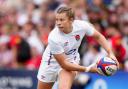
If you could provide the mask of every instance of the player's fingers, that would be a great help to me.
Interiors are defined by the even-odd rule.
[[[102,73],[103,72],[97,69],[97,73],[101,75],[105,75]]]

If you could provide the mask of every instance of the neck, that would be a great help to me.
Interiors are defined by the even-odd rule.
[[[73,29],[72,24],[71,26],[63,31],[65,34],[71,33]]]

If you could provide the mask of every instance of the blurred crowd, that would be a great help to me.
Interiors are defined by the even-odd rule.
[[[13,68],[15,69],[20,68],[24,68],[32,70],[34,69],[38,69],[44,50],[47,45],[48,41],[48,36],[50,32],[54,27],[55,23],[55,12],[58,7],[65,5],[72,7],[75,11],[76,17],[76,19],[80,19],[91,22],[97,30],[103,34],[109,41],[117,58],[120,63],[120,68],[123,70],[128,71],[128,0],[0,0],[0,68]],[[93,38],[84,36],[86,37],[82,40],[82,44],[79,51],[80,51],[81,57],[81,64],[87,66],[93,62],[97,59],[101,57],[106,56],[106,53],[103,48],[101,48]]]

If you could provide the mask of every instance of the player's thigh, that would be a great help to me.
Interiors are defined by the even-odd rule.
[[[54,82],[46,83],[38,80],[38,82],[37,89],[52,89]]]
[[[62,69],[59,73],[59,89],[71,89],[72,84],[76,75],[76,74],[75,70],[74,72],[63,70]]]

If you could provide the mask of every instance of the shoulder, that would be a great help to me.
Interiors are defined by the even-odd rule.
[[[83,23],[88,21],[80,20],[74,20],[74,23]]]
[[[53,41],[53,42],[57,42],[59,39],[58,40],[59,36],[58,38],[59,34],[58,33],[58,29],[59,28],[55,27],[54,28],[50,33],[48,38],[48,42]]]
[[[73,24],[78,27],[84,27],[84,28],[89,26],[89,27],[93,25],[88,21],[82,20],[74,20]]]
[[[83,32],[84,31],[87,36],[92,36],[93,35],[95,31],[95,27],[88,21],[80,20],[74,20],[74,26],[79,29],[81,29],[79,30]]]

